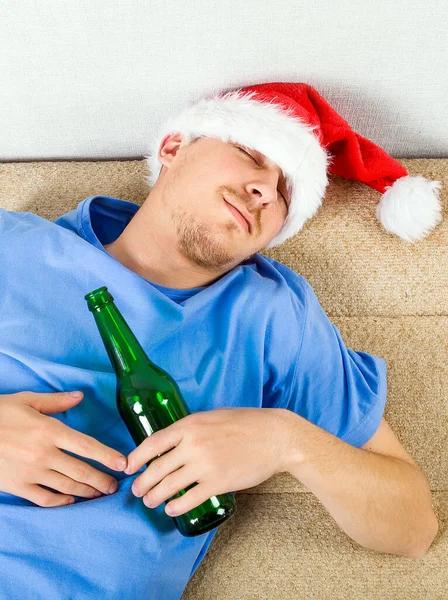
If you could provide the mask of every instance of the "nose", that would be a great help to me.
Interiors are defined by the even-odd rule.
[[[246,190],[251,200],[251,204],[252,208],[259,207],[263,205],[266,205],[277,202],[278,195],[276,182],[272,182],[257,181],[248,184]]]

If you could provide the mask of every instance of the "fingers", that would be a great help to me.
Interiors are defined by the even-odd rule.
[[[125,473],[132,474],[138,471],[141,467],[157,457],[166,453],[173,448],[178,446],[182,440],[183,434],[181,427],[176,427],[181,421],[177,421],[167,428],[158,431],[152,434],[148,437],[131,452],[128,456],[128,466],[125,470]]]
[[[53,441],[56,447],[73,453],[83,457],[92,459],[102,464],[115,471],[122,471],[126,468],[127,460],[120,452],[103,444],[91,436],[84,434],[69,427],[61,423],[52,417],[46,417],[53,420],[59,425],[55,425]]]
[[[93,499],[102,495],[101,491],[89,485],[81,483],[59,472],[51,470],[47,470],[40,476],[39,485],[44,485],[60,493],[55,496],[73,500],[75,495],[80,497]]]
[[[81,490],[85,487],[89,491],[93,491],[97,490],[104,494],[114,493],[118,487],[116,479],[81,460],[66,454],[63,452],[59,451],[52,462],[52,469],[56,471],[71,480],[75,489]],[[78,494],[77,492],[67,488],[62,489],[58,487],[56,489],[62,492],[79,495],[85,497],[91,497],[90,493],[86,494],[82,493]]]
[[[146,506],[150,508],[154,508],[160,505],[162,502],[167,501],[180,491],[185,489],[189,486],[196,483],[194,480],[194,476],[189,467],[185,466],[165,477],[161,483],[156,486],[143,496],[143,501]]]
[[[180,453],[173,449],[155,460],[146,468],[144,472],[137,477],[133,483],[132,490],[135,496],[140,497],[145,495],[155,486],[160,483],[158,487],[162,486],[163,491],[166,487],[165,481],[172,472],[178,473],[178,469],[184,466],[185,462]]]
[[[71,408],[80,402],[83,398],[83,393],[81,392],[77,395],[72,395],[74,392],[62,392],[42,393],[26,391],[13,394],[18,400],[28,405],[43,414],[52,414],[62,412]]]
[[[65,453],[64,450],[96,461],[115,471],[123,470],[127,463],[126,457],[119,452],[101,443],[94,438],[72,429],[48,414],[70,409],[64,394],[39,394],[31,392],[21,392],[16,394],[2,395],[0,406],[0,490],[26,499],[40,506],[61,506],[74,499],[72,494],[90,498],[94,496],[95,490],[106,494],[115,492],[118,486],[113,476],[104,473],[82,460]],[[124,463],[120,466],[116,463],[120,457]],[[79,401],[74,398],[71,405]],[[110,489],[111,484],[115,484],[115,488]],[[47,490],[43,485],[52,489]]]
[[[171,516],[179,516],[199,506],[210,499],[215,500],[217,495],[213,496],[205,484],[198,484],[192,486],[190,490],[178,498],[171,501],[165,508],[165,512]]]
[[[26,484],[21,488],[20,497],[28,500],[36,504],[41,507],[58,507],[68,505],[74,503],[74,498],[71,496],[52,492],[43,488],[36,484]]]

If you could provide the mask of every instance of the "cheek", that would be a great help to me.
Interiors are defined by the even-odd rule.
[[[264,224],[267,233],[269,231],[273,236],[278,234],[283,227],[288,213],[279,206],[274,210],[270,211],[266,216],[265,222]],[[266,211],[267,214],[269,211]]]
[[[279,214],[280,229],[283,227],[288,216],[289,212],[289,211],[285,204],[283,200],[282,199],[282,203],[280,206],[280,216]]]

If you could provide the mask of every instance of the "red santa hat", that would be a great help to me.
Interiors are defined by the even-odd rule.
[[[442,220],[439,196],[440,182],[429,181],[421,176],[409,176],[405,168],[377,145],[352,130],[350,126],[326,101],[314,88],[307,84],[275,82],[250,86],[218,93],[202,99],[165,123],[151,143],[149,156],[145,157],[150,174],[146,179],[152,187],[160,174],[162,166],[158,159],[158,152],[163,139],[169,133],[180,132],[187,142],[199,137],[212,137],[241,144],[260,152],[279,166],[286,178],[291,204],[283,228],[266,248],[275,247],[300,231],[305,221],[314,216],[321,205],[328,182],[327,173],[364,183],[383,193],[375,214],[386,231],[412,243],[423,238]]]

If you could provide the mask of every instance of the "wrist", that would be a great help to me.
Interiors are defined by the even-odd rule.
[[[294,473],[299,465],[303,464],[304,460],[304,456],[300,446],[301,438],[300,433],[303,428],[308,422],[301,416],[288,409],[278,409],[281,413],[282,420],[281,421],[282,425],[280,429],[280,433],[283,450],[280,463],[279,472],[285,472]]]

